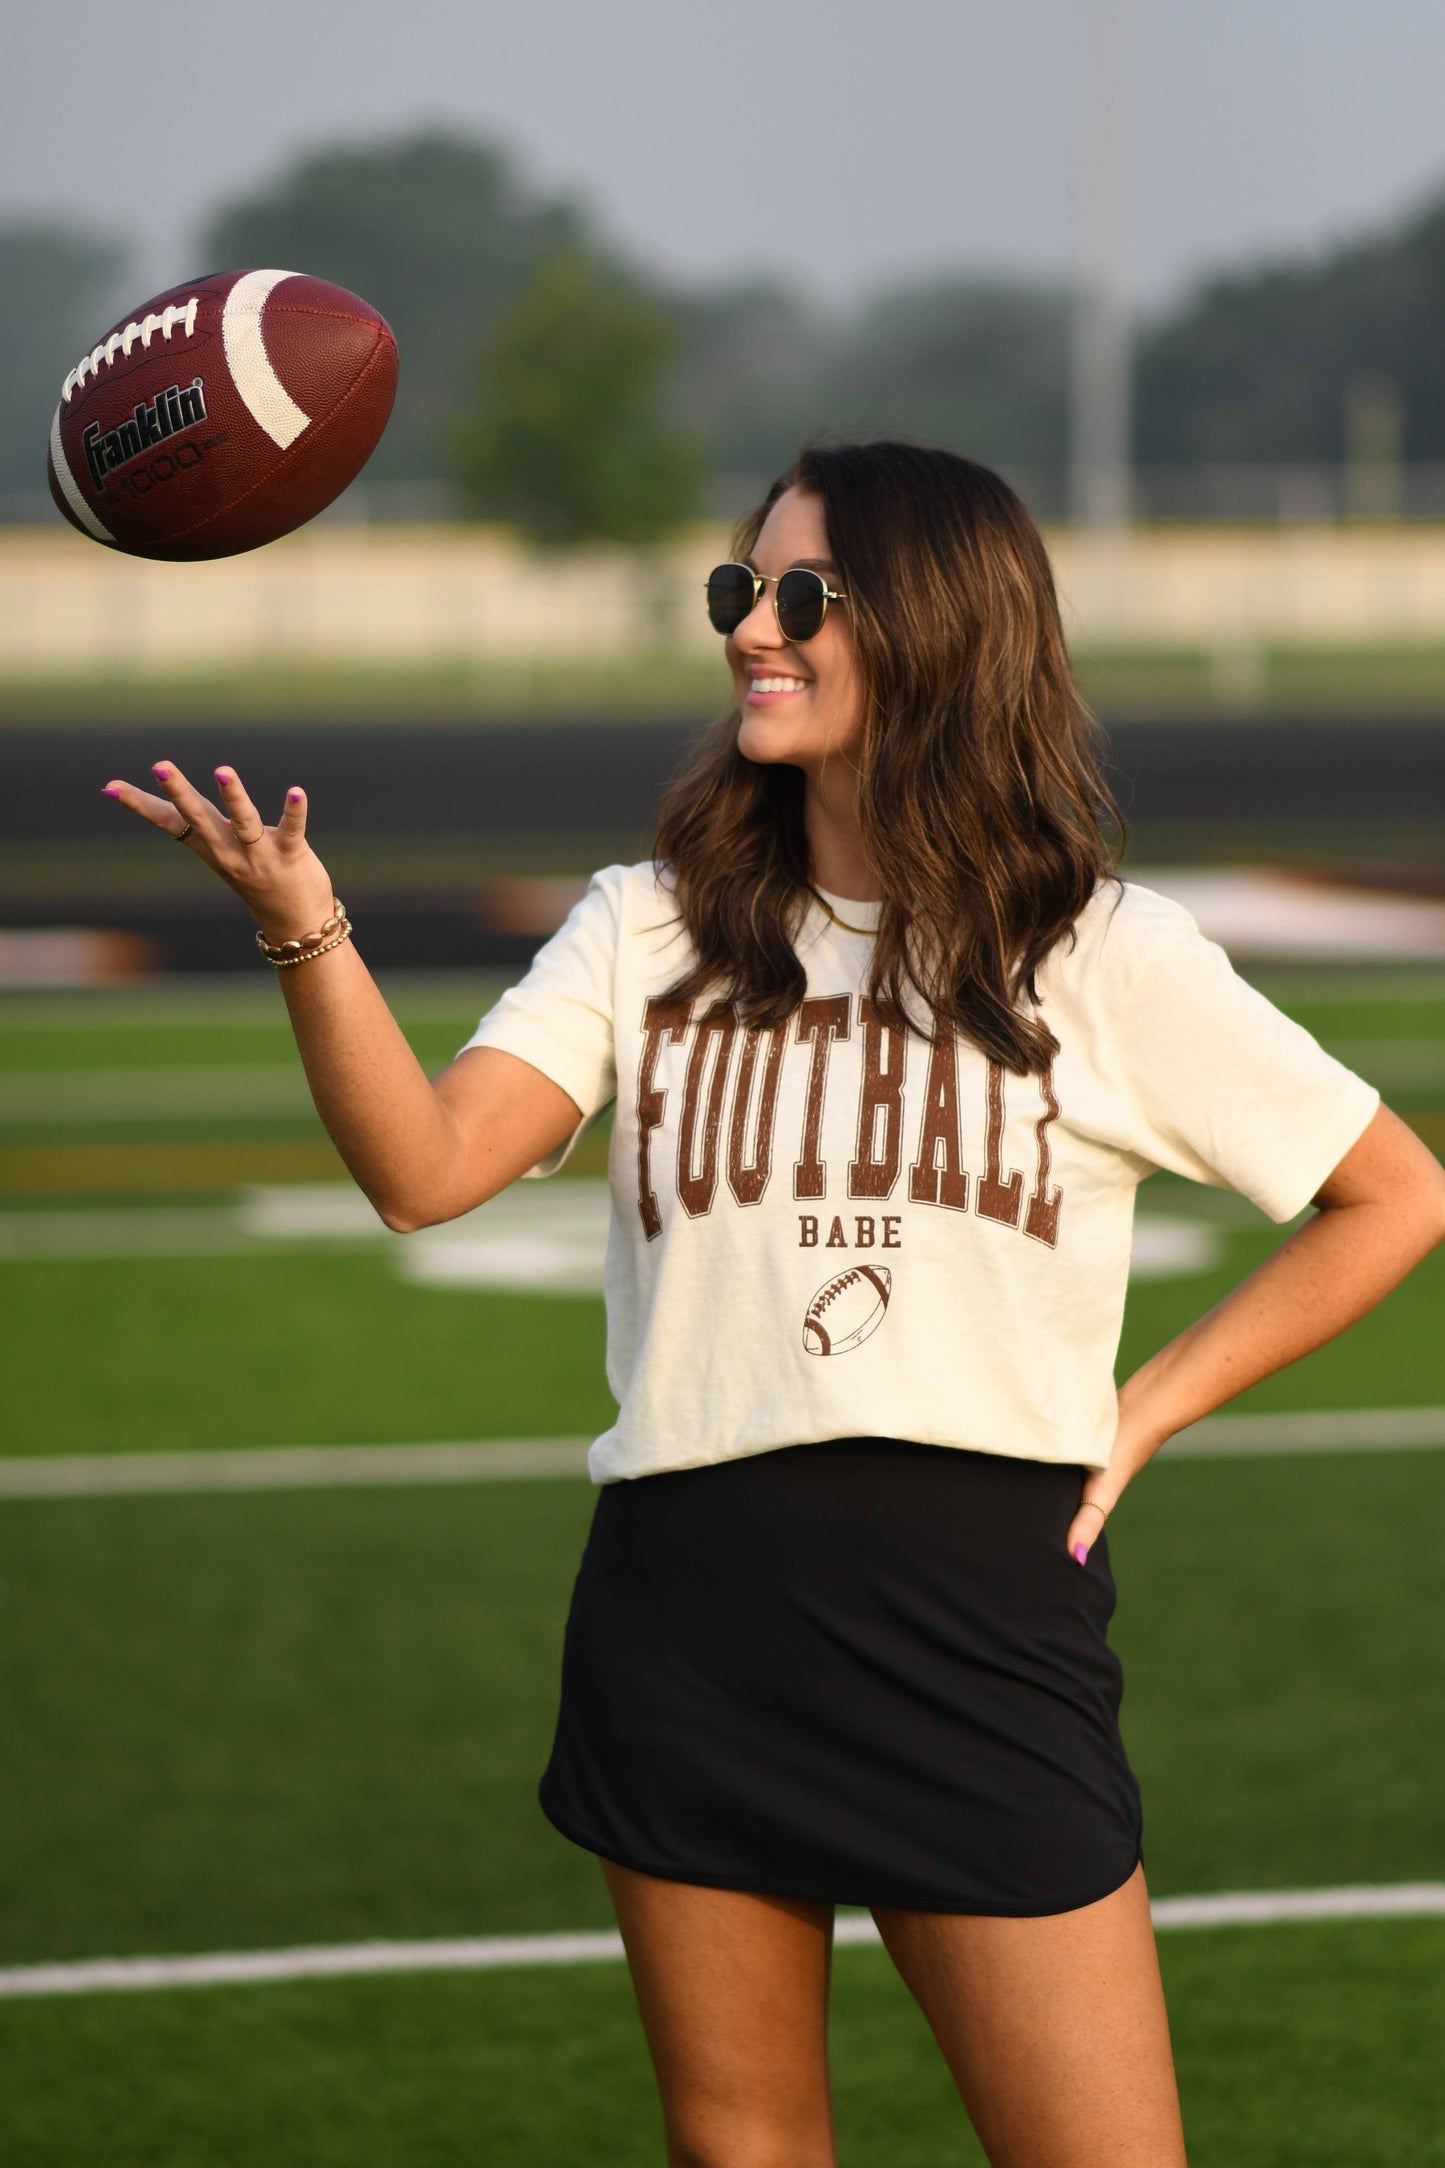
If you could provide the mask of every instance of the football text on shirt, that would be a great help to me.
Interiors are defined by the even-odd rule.
[[[974,1176],[963,1166],[958,1041],[949,1029],[933,1033],[917,1131],[905,1139],[904,1077],[908,1034],[884,1025],[869,998],[841,994],[805,999],[790,1022],[765,1028],[742,1026],[731,1003],[715,1002],[693,1022],[690,1004],[651,996],[644,1005],[637,1093],[638,1210],[648,1240],[661,1233],[662,1215],[653,1180],[653,1140],[664,1119],[668,1094],[655,1080],[660,1053],[695,1030],[684,1077],[675,1166],[678,1200],[692,1218],[711,1212],[722,1175],[739,1206],[758,1204],[771,1180],[781,1072],[789,1048],[809,1049],[804,1115],[792,1172],[792,1194],[798,1200],[822,1200],[828,1196],[828,1168],[820,1153],[833,1047],[850,1039],[856,1014],[862,1045],[856,1144],[845,1171],[849,1199],[884,1200],[893,1196],[909,1147],[908,1200],[974,1213],[1054,1247],[1057,1241],[1062,1192],[1049,1184],[1051,1157],[1047,1130],[1060,1113],[1050,1069],[1035,1079],[1043,1109],[1034,1122],[1033,1184],[1026,1197],[1023,1170],[1004,1171],[1005,1069],[991,1057],[985,1062],[983,1166]],[[816,1215],[802,1215],[800,1241],[811,1247],[816,1238]],[[870,1246],[874,1224],[869,1216],[858,1243]]]

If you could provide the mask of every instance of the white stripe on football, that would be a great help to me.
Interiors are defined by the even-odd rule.
[[[273,289],[297,274],[273,268],[249,271],[237,280],[226,297],[222,318],[223,350],[236,389],[252,417],[281,450],[288,448],[309,424],[311,417],[291,398],[270,360],[263,337],[262,316]]]

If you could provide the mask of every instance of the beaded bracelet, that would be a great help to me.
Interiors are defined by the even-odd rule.
[[[255,936],[256,944],[267,961],[277,968],[284,968],[310,960],[337,947],[351,935],[353,929],[340,899],[333,897],[334,912],[315,933],[277,944],[269,944],[259,930]]]
[[[278,969],[307,962],[339,946],[352,935],[353,927],[348,919],[343,922],[342,930],[331,939],[315,947],[310,948],[299,954],[283,958],[269,957],[269,961]]]

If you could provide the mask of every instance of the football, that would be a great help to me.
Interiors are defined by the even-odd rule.
[[[47,463],[51,494],[65,518],[95,541],[134,555],[172,561],[206,560],[257,548],[299,527],[330,503],[359,473],[387,425],[397,383],[397,346],[388,324],[371,305],[344,289],[304,274],[260,268],[203,276],[160,295],[117,324],[65,374],[50,434]]]
[[[803,1345],[808,1352],[817,1355],[835,1355],[856,1348],[872,1334],[884,1317],[891,1294],[891,1272],[886,1267],[863,1264],[843,1271],[818,1289],[808,1307],[803,1326]]]

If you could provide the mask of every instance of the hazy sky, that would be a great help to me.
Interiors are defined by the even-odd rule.
[[[438,120],[472,125],[510,141],[536,184],[585,191],[608,229],[644,261],[697,280],[763,267],[837,297],[885,278],[944,268],[1065,272],[1075,244],[1081,66],[1090,0],[489,0],[468,6],[421,0],[382,10],[364,0],[247,0],[247,5],[117,6],[113,0],[12,0],[0,58],[0,217],[62,211],[132,233],[151,290],[195,271],[190,237],[217,200],[263,180],[297,148],[341,135],[371,136]],[[1135,0],[1132,114],[1134,290],[1152,306],[1210,266],[1325,242],[1400,211],[1445,182],[1445,15],[1428,0]]]

